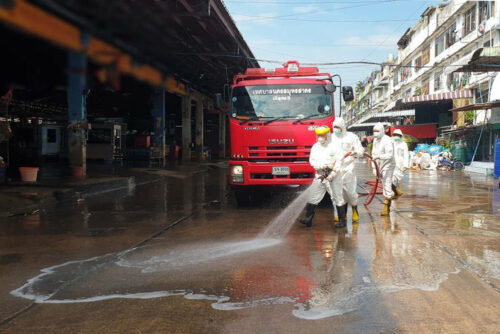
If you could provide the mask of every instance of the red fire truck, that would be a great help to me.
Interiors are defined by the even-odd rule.
[[[314,129],[322,125],[331,126],[335,116],[334,107],[334,93],[339,86],[335,86],[330,73],[320,73],[317,67],[301,67],[297,61],[289,61],[281,68],[270,69],[258,68],[248,68],[245,73],[234,77],[230,98],[229,116],[231,153],[229,164],[229,183],[234,188],[238,205],[245,205],[249,203],[256,189],[264,186],[309,184],[313,181],[314,171],[308,162],[310,150],[316,139]],[[350,86],[341,88],[344,101],[351,101],[354,95]]]

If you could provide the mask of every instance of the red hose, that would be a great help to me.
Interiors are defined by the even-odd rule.
[[[374,196],[378,193],[377,191],[379,187],[380,183],[380,173],[378,165],[372,158],[368,153],[364,153],[364,156],[370,159],[373,164],[374,164],[376,172],[376,177],[375,181],[367,181],[366,184],[372,186],[370,191],[368,193],[363,205],[367,206],[372,203]]]

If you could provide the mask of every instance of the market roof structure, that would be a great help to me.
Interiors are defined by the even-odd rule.
[[[247,67],[260,67],[221,0],[143,0],[139,1],[129,0],[89,0],[85,1],[75,0],[29,0],[28,2],[74,25],[83,31],[104,41],[130,54],[135,61],[153,66],[164,74],[173,76],[193,87],[209,93],[220,92],[235,74],[243,72]]]

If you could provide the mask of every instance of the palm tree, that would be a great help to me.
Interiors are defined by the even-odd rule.
[[[363,81],[358,81],[356,84],[356,92],[361,93],[364,89],[364,85]]]

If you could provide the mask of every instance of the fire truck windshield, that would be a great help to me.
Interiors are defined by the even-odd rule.
[[[325,118],[331,116],[333,112],[332,101],[332,94],[326,91],[322,84],[298,85],[300,84],[291,84],[287,85],[270,85],[246,86],[234,87],[231,100],[231,117],[241,119],[255,119],[259,118],[268,119],[276,118],[283,119],[320,118]]]

